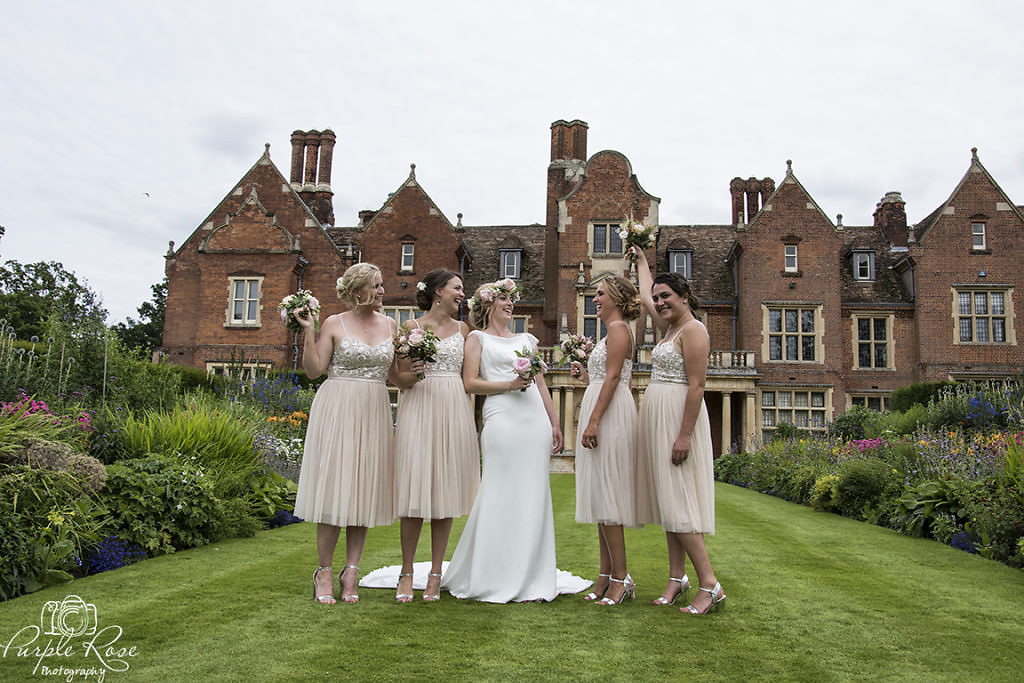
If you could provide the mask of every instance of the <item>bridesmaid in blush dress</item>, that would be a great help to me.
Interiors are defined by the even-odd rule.
[[[346,565],[338,577],[342,600],[347,603],[358,602],[357,575],[368,527],[391,524],[394,520],[392,422],[386,382],[399,383],[393,356],[394,321],[380,313],[384,289],[380,270],[370,263],[352,265],[338,281],[338,296],[352,305],[349,311],[326,318],[317,337],[311,315],[295,315],[304,330],[303,368],[311,379],[327,371],[328,376],[318,390],[311,406],[294,514],[317,525],[318,568],[314,574],[314,599],[321,603],[335,604],[331,565],[341,526],[346,528]]]
[[[508,328],[519,289],[515,283],[508,279],[480,286],[470,303],[471,321],[477,328],[467,337],[463,377],[468,392],[487,395],[483,408],[483,426],[479,441],[484,464],[480,487],[465,527],[441,583],[455,597],[496,603],[553,600],[558,594],[583,590],[591,583],[557,570],[549,473],[549,455],[562,449],[562,433],[542,374],[531,380],[518,375],[513,367],[518,352],[535,350],[538,342],[532,334],[512,334]]]
[[[586,371],[579,362],[572,362],[573,372],[588,383],[580,408],[580,430],[575,453],[576,477],[576,522],[598,524],[600,567],[598,580],[586,600],[596,600],[598,605],[617,605],[627,596],[635,599],[635,585],[627,571],[623,526],[639,527],[636,521],[635,476],[637,411],[630,387],[634,343],[628,322],[639,316],[640,307],[636,288],[625,278],[613,276],[598,284],[594,298],[597,314],[608,330],[591,353]]]
[[[463,349],[469,326],[455,319],[464,297],[462,278],[449,270],[432,270],[417,286],[417,304],[426,314],[411,323],[410,327],[431,328],[438,337],[436,362],[426,363],[423,379],[418,381],[407,359],[399,360],[400,374],[415,385],[402,393],[397,419],[395,455],[395,496],[397,513],[401,520],[402,567],[398,576],[396,600],[403,603],[412,601],[414,560],[423,520],[431,520],[431,566],[425,582],[423,601],[439,600],[443,561],[454,517],[468,514],[474,500],[480,480],[479,455],[472,405],[462,382]]]
[[[715,532],[713,457],[709,418],[703,398],[710,344],[706,328],[693,314],[699,303],[684,278],[676,273],[662,274],[653,279],[644,252],[638,249],[637,268],[641,301],[663,338],[652,352],[650,383],[641,402],[638,431],[638,464],[644,468],[641,479],[646,479],[653,510],[652,518],[640,521],[660,522],[666,534],[669,559],[669,580],[664,592],[653,604],[670,605],[690,586],[684,571],[688,555],[698,576],[699,589],[691,604],[681,610],[694,614],[705,614],[721,605],[726,597],[713,571],[703,535]]]

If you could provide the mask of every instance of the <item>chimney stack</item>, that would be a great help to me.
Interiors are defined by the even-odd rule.
[[[760,179],[752,177],[745,180],[736,176],[730,183],[730,190],[732,201],[732,225],[747,225],[764,205],[775,189],[774,179],[767,177]]]
[[[905,209],[905,203],[899,191],[890,191],[879,201],[873,214],[875,227],[879,228],[892,246],[907,246],[907,219]]]
[[[290,177],[290,184],[318,219],[322,225],[334,225],[333,204],[333,192],[330,185],[333,151],[336,140],[335,134],[329,128],[322,131],[313,130],[307,131],[296,130],[291,134],[292,150],[292,159]]]
[[[587,137],[588,123],[577,119],[570,122],[559,120],[551,124],[552,137],[551,142],[551,161],[564,160],[586,160]]]

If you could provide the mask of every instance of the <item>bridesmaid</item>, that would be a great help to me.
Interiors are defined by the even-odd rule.
[[[625,278],[614,276],[606,279],[598,285],[594,300],[598,316],[607,328],[607,334],[592,351],[586,371],[578,361],[571,364],[573,371],[589,384],[583,396],[580,411],[580,425],[586,425],[577,440],[576,457],[576,522],[598,524],[600,569],[594,588],[584,599],[597,600],[599,605],[617,605],[626,595],[635,600],[635,585],[627,572],[623,526],[636,527],[635,474],[637,412],[630,386],[634,345],[628,321],[638,317],[641,310],[636,288]]]
[[[692,313],[699,305],[684,277],[674,273],[661,274],[653,279],[644,252],[638,250],[637,265],[641,302],[663,337],[653,351],[650,384],[641,403],[638,430],[638,463],[647,470],[640,475],[647,480],[653,508],[652,522],[660,522],[666,533],[669,559],[669,581],[662,595],[653,604],[670,605],[690,586],[685,574],[685,562],[688,555],[699,579],[699,590],[690,605],[680,609],[691,614],[705,614],[718,607],[726,598],[711,566],[703,533],[714,534],[714,489],[712,445],[709,420],[703,398],[710,345],[707,329]]]
[[[465,391],[462,379],[463,354],[468,325],[455,319],[465,295],[461,278],[456,272],[440,269],[429,272],[417,286],[416,302],[425,314],[411,323],[410,327],[431,328],[440,340],[437,345],[436,362],[425,364],[424,379],[418,382],[407,359],[399,360],[399,370],[404,380],[416,383],[402,394],[397,420],[395,463],[396,467],[395,488],[396,509],[401,521],[402,564],[396,595],[398,602],[412,602],[413,564],[424,518],[429,519],[431,528],[431,567],[423,594],[423,601],[439,600],[442,565],[454,517],[468,514],[479,486],[479,452],[471,400]]]
[[[357,602],[358,568],[368,527],[391,524],[394,520],[392,418],[385,380],[398,384],[392,339],[396,323],[380,313],[384,291],[380,270],[374,264],[360,263],[351,266],[337,282],[338,296],[350,305],[349,311],[326,318],[317,337],[313,320],[309,314],[296,316],[304,331],[303,368],[311,379],[328,371],[328,376],[317,391],[311,407],[296,500],[295,515],[316,523],[319,566],[313,577],[315,601],[326,604],[335,604],[331,563],[341,527],[346,527],[346,565],[338,577],[342,589],[341,598],[346,603]]]

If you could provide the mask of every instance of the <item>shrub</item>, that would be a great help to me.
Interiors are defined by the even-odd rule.
[[[110,511],[109,531],[124,542],[137,545],[154,555],[202,545],[218,537],[216,532],[224,527],[225,510],[214,494],[211,482],[198,465],[191,461],[184,462],[169,456],[151,454],[144,457],[121,461],[108,467],[107,486],[101,497]]]
[[[912,384],[894,391],[889,402],[890,408],[895,411],[906,411],[915,405],[925,406],[939,395],[943,388],[955,385],[955,382],[943,381],[937,382],[924,382]]]
[[[31,438],[22,448],[7,460],[12,463],[29,466],[35,469],[45,469],[73,473],[85,487],[93,491],[97,491],[103,488],[106,476],[106,471],[102,463],[94,458],[77,452],[65,443]]]
[[[978,552],[984,557],[1002,562],[1014,567],[1023,566],[1018,550],[1019,543],[1024,536],[1024,503],[1003,483],[994,478],[978,486],[977,494],[969,497],[965,502],[964,507],[967,518],[966,528],[975,538],[979,539]]]
[[[834,421],[828,425],[827,432],[830,437],[844,440],[869,438],[878,436],[881,432],[879,426],[882,420],[882,414],[877,411],[869,409],[863,406],[854,406],[836,417]]]
[[[811,499],[811,506],[816,510],[823,512],[835,512],[837,504],[837,486],[839,479],[838,475],[832,474],[828,474],[820,477],[815,481],[812,492]]]
[[[793,424],[789,422],[782,421],[777,424],[772,435],[772,441],[778,441],[795,440],[800,439],[802,433],[800,429]]]
[[[928,411],[926,406],[919,403],[915,403],[903,412],[895,411],[882,414],[878,426],[881,434],[889,431],[901,435],[911,434],[928,422]]]
[[[743,469],[749,465],[753,455],[745,452],[723,454],[714,461],[714,473],[717,480],[740,486],[746,486],[746,481],[743,477]]]
[[[917,537],[925,537],[931,535],[931,526],[936,516],[942,514],[949,515],[958,520],[963,519],[965,515],[961,507],[960,497],[969,498],[969,488],[953,479],[930,480],[905,487],[902,495],[897,500],[889,523],[892,527],[904,534]]]
[[[786,499],[804,505],[809,504],[814,493],[814,487],[819,478],[825,473],[822,465],[818,463],[804,463],[791,469],[788,473],[782,489],[782,496]]]
[[[842,464],[836,485],[836,506],[842,514],[859,519],[865,519],[865,511],[876,507],[884,500],[884,496],[893,481],[891,468],[885,463],[879,460],[871,458],[859,460],[850,460]]]
[[[0,598],[5,600],[71,579],[83,549],[93,545],[98,538],[104,511],[93,496],[83,490],[82,482],[72,473],[14,465],[0,466],[0,550]]]

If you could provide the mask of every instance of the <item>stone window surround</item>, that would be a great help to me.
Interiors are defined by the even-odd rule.
[[[866,311],[851,313],[851,334],[852,370],[895,371],[895,350],[894,327],[895,315],[891,313],[885,313]],[[859,345],[863,341],[859,339],[858,320],[863,319],[877,319],[883,317],[886,321],[885,331],[886,335],[886,363],[885,367],[865,366],[859,365]],[[872,322],[872,345],[877,343],[874,338]]]
[[[262,304],[264,275],[255,276],[251,275],[242,276],[228,276],[228,303],[225,313],[224,328],[258,328],[262,326]],[[242,320],[235,320],[233,314],[237,299],[235,295],[236,284],[241,282],[248,283],[253,281],[257,282],[257,292],[255,312],[255,319],[246,318],[249,300],[248,293],[248,285],[244,286],[246,290],[242,299],[244,308]]]

